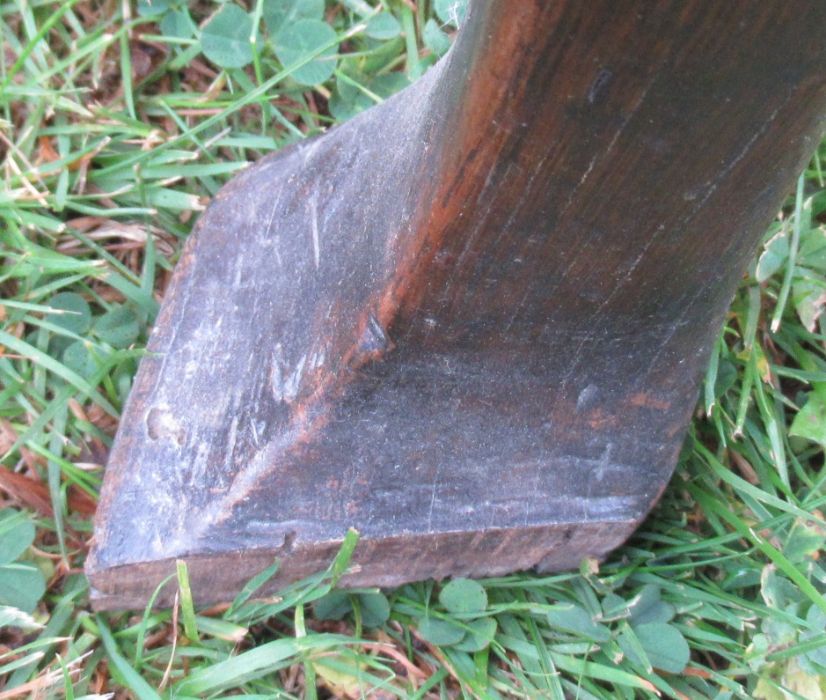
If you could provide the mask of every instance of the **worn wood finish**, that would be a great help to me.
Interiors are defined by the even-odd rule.
[[[281,582],[325,566],[349,526],[362,534],[349,583],[389,585],[429,576],[499,574],[522,568],[554,569],[575,566],[583,556],[602,557],[630,534],[667,485],[696,396],[698,380],[738,279],[764,228],[819,138],[826,106],[826,46],[816,29],[826,25],[826,3],[812,1],[708,2],[478,0],[449,56],[410,89],[327,134],[264,159],[235,178],[217,196],[186,246],[132,392],[108,466],[88,570],[98,608],[140,606],[180,556],[189,561],[195,597],[202,602],[226,599],[275,556],[282,558]]]

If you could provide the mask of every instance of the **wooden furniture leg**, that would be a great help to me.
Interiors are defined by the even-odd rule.
[[[340,127],[264,159],[235,178],[215,198],[184,250],[129,400],[108,466],[88,570],[98,608],[141,606],[178,557],[188,561],[195,597],[200,603],[230,598],[249,577],[279,557],[281,582],[326,566],[350,526],[362,534],[349,584],[394,585],[411,579],[573,567],[585,556],[602,557],[632,532],[668,483],[696,397],[697,385],[729,301],[761,234],[821,135],[826,106],[826,4],[818,1],[475,0],[453,50],[414,86]]]

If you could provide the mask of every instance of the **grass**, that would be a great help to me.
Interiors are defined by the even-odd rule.
[[[772,225],[733,302],[714,354],[675,477],[658,506],[631,541],[601,565],[585,561],[581,571],[545,576],[527,574],[444,585],[424,582],[391,591],[335,592],[334,584],[347,562],[346,549],[329,570],[263,601],[254,599],[255,588],[273,572],[266,571],[230,606],[194,610],[183,567],[170,584],[179,586],[179,603],[172,611],[93,615],[82,571],[103,463],[152,321],[182,243],[208,198],[245,164],[379,101],[424,71],[449,44],[455,3],[424,3],[388,2],[395,24],[360,0],[327,5],[323,20],[335,31],[339,57],[314,66],[331,73],[323,85],[311,89],[296,80],[313,56],[282,66],[269,40],[274,2],[255,2],[247,8],[265,23],[245,66],[221,68],[202,54],[201,30],[218,6],[199,1],[186,17],[175,3],[12,1],[0,3],[0,156],[5,184],[0,189],[0,499],[0,699],[33,696],[223,697],[240,693],[255,697],[564,697],[821,698],[826,692],[826,574],[819,559],[826,538],[823,448],[826,441],[826,337],[820,315],[826,300],[826,189],[821,168],[822,145]],[[249,48],[217,37],[232,63]]]

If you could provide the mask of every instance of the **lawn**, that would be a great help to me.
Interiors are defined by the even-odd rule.
[[[658,506],[632,539],[604,562],[584,561],[579,571],[543,576],[527,573],[479,581],[423,582],[393,590],[336,591],[334,585],[348,563],[346,546],[327,571],[262,600],[253,595],[274,569],[263,571],[231,605],[194,610],[184,568],[177,573],[178,603],[173,610],[110,614],[92,613],[82,569],[107,451],[171,271],[200,210],[232,174],[264,155],[353,116],[415,80],[448,49],[463,13],[457,1],[253,0],[246,6],[210,2],[0,0],[0,160],[3,166],[0,213],[0,699],[32,697],[284,697],[760,698],[826,698],[826,573],[820,561],[826,535],[823,454],[826,437],[826,196],[820,148],[773,221],[734,299],[711,360],[675,476]]]

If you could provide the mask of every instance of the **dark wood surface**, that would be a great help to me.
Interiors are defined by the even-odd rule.
[[[87,570],[99,608],[141,606],[178,557],[189,561],[195,597],[200,603],[226,599],[275,556],[283,560],[279,583],[308,574],[326,565],[349,526],[362,534],[349,584],[390,585],[430,576],[499,574],[521,568],[555,569],[575,566],[585,556],[602,557],[631,533],[668,483],[696,397],[698,381],[736,285],[761,234],[821,135],[826,107],[826,2],[778,1],[476,0],[451,53],[411,88],[342,126],[265,159],[240,174],[218,194],[187,243],[129,400],[108,466]]]

